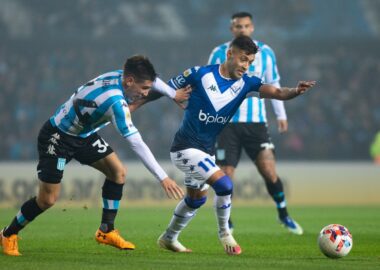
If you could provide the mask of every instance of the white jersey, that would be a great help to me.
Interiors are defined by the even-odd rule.
[[[275,55],[272,49],[267,45],[261,42],[254,41],[259,48],[259,50],[256,54],[255,61],[251,64],[247,73],[250,76],[255,76],[261,78],[264,83],[273,85],[280,88],[280,76],[278,72]],[[266,123],[267,121],[265,104],[265,100],[254,97],[247,97],[231,119],[231,122],[235,123],[239,122],[250,123]],[[225,62],[226,58],[226,54],[231,42],[227,42],[213,49],[209,59],[208,64],[217,64]],[[286,114],[283,101],[272,99],[272,103],[277,119],[286,120]]]

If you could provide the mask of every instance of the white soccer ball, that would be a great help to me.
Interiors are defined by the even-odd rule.
[[[318,238],[318,243],[319,247],[323,254],[330,258],[340,258],[346,256],[350,251],[352,249],[353,243],[352,235],[347,228],[339,224],[331,224],[324,227],[321,231]]]

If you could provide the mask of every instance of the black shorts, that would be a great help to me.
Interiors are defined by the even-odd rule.
[[[82,138],[69,135],[63,132],[56,127],[53,127],[49,120],[47,121],[40,130],[38,137],[38,144],[39,162],[37,168],[38,176],[41,181],[49,183],[60,183],[62,178],[65,165],[73,158],[80,162],[82,164],[89,165],[109,155],[114,150],[96,133],[95,133],[86,138]]]
[[[266,123],[229,123],[222,131],[217,138],[216,161],[219,166],[231,166],[236,167],[240,159],[242,150],[243,148],[252,161],[256,160],[258,153],[265,149],[274,149],[274,146],[269,135]]]

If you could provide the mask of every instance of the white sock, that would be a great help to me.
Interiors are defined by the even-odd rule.
[[[228,224],[228,221],[230,217],[231,207],[231,195],[220,196],[216,195],[215,196],[214,203],[215,209],[218,225],[219,231],[219,235],[226,233],[226,232],[229,233],[230,231]]]
[[[172,218],[170,222],[166,232],[165,237],[172,241],[176,241],[181,231],[185,228],[195,215],[197,211],[197,209],[195,209],[188,207],[184,201],[185,200],[181,200],[176,207]]]

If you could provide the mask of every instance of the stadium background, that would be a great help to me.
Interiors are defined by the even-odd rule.
[[[335,174],[346,181],[346,189],[354,190],[357,186],[348,183],[360,183],[364,198],[379,183],[379,169],[370,164],[369,147],[376,133],[380,128],[380,78],[380,1],[362,0],[282,0],[280,9],[277,0],[237,1],[202,0],[182,1],[167,0],[159,1],[135,0],[94,1],[2,0],[0,12],[0,85],[1,89],[0,110],[0,157],[2,172],[0,183],[0,201],[4,202],[10,197],[21,202],[14,184],[21,179],[21,191],[31,183],[35,186],[36,138],[42,124],[81,84],[103,72],[120,68],[128,56],[139,53],[150,57],[161,77],[166,80],[192,66],[205,64],[212,49],[217,45],[230,39],[229,18],[234,11],[246,10],[253,13],[256,29],[254,38],[270,44],[276,53],[283,85],[292,86],[300,79],[318,80],[318,85],[313,91],[298,99],[286,103],[290,131],[284,135],[278,135],[270,103],[267,108],[271,118],[270,125],[271,134],[276,146],[279,163],[288,162],[278,170],[291,190],[288,199],[292,202],[298,201],[295,196],[302,192],[296,186],[297,171],[290,172],[296,165],[315,166],[313,162],[318,161],[320,173],[337,164]],[[143,135],[144,139],[158,159],[167,162],[170,143],[183,115],[180,109],[165,98],[142,108],[133,115],[134,122]],[[127,185],[127,190],[135,188],[145,173],[123,139],[111,128],[107,128],[101,133],[126,163],[130,163],[130,174],[133,181]],[[341,186],[334,175],[330,179],[326,173],[320,175],[320,181],[328,181],[332,188]],[[311,181],[307,170],[304,175],[305,185],[318,185],[318,177]],[[241,169],[243,174],[255,170],[246,162]],[[65,183],[71,185],[75,181],[66,174]],[[5,173],[5,168],[16,168],[11,176]],[[353,174],[345,168],[357,168],[358,174]],[[262,183],[256,173],[253,183]],[[34,193],[32,188],[28,193],[21,193],[27,197]],[[22,170],[28,170],[26,176],[20,176]],[[75,175],[76,165],[69,165]],[[369,202],[379,204],[379,198]]]

